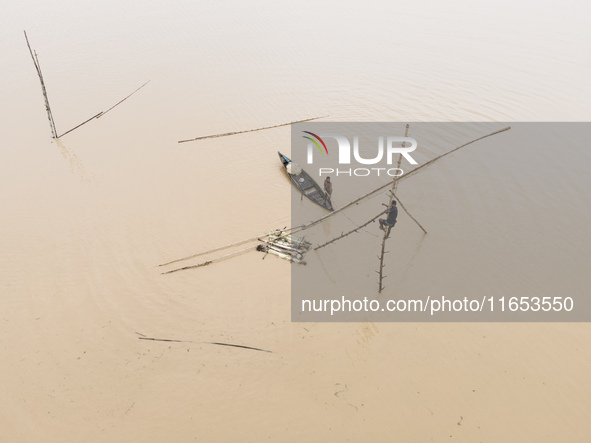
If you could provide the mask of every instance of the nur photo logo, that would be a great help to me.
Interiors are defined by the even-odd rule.
[[[318,143],[317,140],[322,144],[327,155],[328,155],[328,150],[326,145],[322,139],[317,135],[311,132],[307,131],[301,131],[303,132],[313,136],[316,140],[315,139],[311,138],[307,136],[303,136],[303,137],[316,145],[322,154],[323,153],[322,149]],[[308,143],[309,149],[309,153],[312,148],[312,144]],[[310,159],[310,152],[308,155]]]
[[[326,140],[336,142],[338,153],[338,165],[349,165],[353,164],[364,165],[379,165],[390,166],[398,163],[398,155],[402,156],[409,164],[414,165],[418,164],[410,154],[417,149],[418,143],[414,138],[405,136],[384,135],[378,136],[373,146],[368,140],[361,148],[359,135],[344,135],[340,133],[315,133],[308,131],[301,131],[307,135],[301,136],[307,140],[305,147],[307,151],[307,164],[314,164],[314,153],[318,149],[321,154],[329,154]],[[397,167],[393,168],[381,167],[365,168],[334,168],[320,167],[318,175],[329,174],[359,176],[379,175],[383,172],[392,177],[400,176],[405,172]]]

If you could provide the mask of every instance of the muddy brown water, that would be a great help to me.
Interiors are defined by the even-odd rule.
[[[287,5],[214,2],[134,5],[130,2],[84,3],[68,1],[56,6],[36,1],[13,4],[2,18],[2,160],[0,164],[0,305],[0,441],[403,441],[585,441],[589,434],[591,334],[588,324],[296,324],[290,322],[290,264],[253,252],[206,268],[163,276],[157,264],[290,224],[290,188],[275,151],[289,152],[289,127],[180,145],[176,140],[276,124],[321,115],[340,121],[586,121],[591,118],[588,7],[580,2],[563,4],[482,6],[460,1],[453,4],[305,2]],[[520,266],[504,284],[508,289],[589,291],[589,153],[582,152],[535,156],[526,184],[515,174],[498,181],[499,154],[474,147],[443,163],[448,180],[442,183],[426,172],[398,189],[426,225],[438,223],[443,214],[451,220],[429,244],[411,224],[401,224],[403,261],[391,260],[390,267],[405,270],[399,287],[420,292],[437,283],[452,289],[450,268],[464,265],[469,288],[496,284],[490,276]],[[51,141],[38,81],[21,32],[24,27],[38,53],[60,133],[115,103],[149,79],[151,83],[118,108],[57,141]],[[470,264],[464,254],[446,255],[445,250],[468,251],[481,228],[503,233],[501,243],[482,245],[493,252]],[[503,228],[493,223],[479,202],[497,198],[501,210],[514,215]],[[272,350],[273,354],[210,345],[202,342],[228,342]],[[189,341],[193,343],[140,342],[137,334]],[[326,235],[351,222],[334,217],[323,231]],[[317,255],[329,265],[339,246]],[[442,143],[425,154],[436,155],[449,145]],[[360,222],[365,214],[352,212],[349,217]],[[471,168],[476,156],[483,168]],[[552,278],[559,265],[561,279]]]

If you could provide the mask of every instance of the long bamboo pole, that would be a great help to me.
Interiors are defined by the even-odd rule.
[[[424,233],[425,234],[427,234],[427,232],[423,226],[412,216],[398,196],[392,192],[393,196],[400,205],[402,208],[406,213],[419,227]]]
[[[67,134],[71,132],[92,120],[101,116],[102,112],[99,113],[80,124],[69,130],[58,136],[60,137],[57,138],[60,138]]]
[[[317,117],[301,120],[270,126],[259,128],[241,131],[237,131],[219,134],[197,137],[197,138],[182,140],[178,141],[178,143],[182,143],[200,140],[212,138],[216,138],[221,137],[230,136],[244,133],[253,132],[269,129],[285,126],[292,125],[292,124],[305,122],[319,119],[329,117],[327,116],[321,116]]]
[[[379,269],[378,273],[379,277],[379,288],[378,292],[381,293],[383,289],[383,280],[385,277],[383,274],[385,251],[386,240],[388,239],[392,228],[391,226],[384,226],[384,233],[381,245],[379,260]],[[398,181],[398,177],[395,177],[392,182],[391,194],[390,195],[389,202],[387,207],[391,209],[394,193],[397,187]],[[397,168],[400,169],[402,158],[402,154],[399,154],[397,165]],[[408,135],[409,129],[409,124],[407,124],[405,128],[405,137],[409,136]],[[403,142],[401,147],[405,147],[405,142]]]
[[[100,118],[125,101],[149,83],[150,83],[150,80],[145,83],[139,87],[127,96],[105,111],[101,113],[95,118]]]
[[[42,92],[44,97],[46,111],[48,116],[52,138],[58,138],[57,131],[52,113],[50,106],[46,88],[40,66],[36,52],[34,53],[30,45],[26,31],[24,31],[25,37],[29,51],[34,63],[38,76],[40,80]]]
[[[223,256],[194,265],[187,266],[160,273],[163,274],[168,274],[184,270],[192,269],[209,265],[213,263],[221,261],[238,255],[255,249],[255,247],[251,247],[245,248]]]
[[[498,134],[507,131],[512,128],[509,126],[499,130],[495,131],[491,133],[480,137],[470,141],[447,152],[443,154],[438,156],[405,174],[397,180],[400,181],[406,179],[414,175],[421,170],[434,163],[442,158],[455,152],[469,145],[481,140]]]
[[[102,111],[80,124],[65,132],[61,134],[58,138],[62,137],[94,119],[97,119],[103,116],[117,106],[122,103],[133,95],[149,83],[151,81],[148,81],[134,91],[123,99],[118,102],[105,111]]]
[[[154,341],[165,342],[188,343],[199,343],[223,346],[233,347],[258,351],[270,353],[273,353],[273,351],[267,350],[260,348],[253,347],[242,345],[233,344],[220,342],[198,342],[190,340],[163,339],[159,338],[145,337],[137,337],[141,340]]]
[[[255,241],[268,236],[270,234],[265,234],[253,237],[216,248],[191,255],[170,261],[159,265],[160,266],[164,266],[186,260],[194,258],[200,256],[215,252],[232,247],[241,245],[250,242]]]

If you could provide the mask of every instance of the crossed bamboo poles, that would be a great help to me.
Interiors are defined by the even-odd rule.
[[[36,51],[32,50],[25,30],[24,32],[26,41],[29,51],[34,63],[40,82],[46,110],[48,117],[52,138],[58,139],[91,121],[100,118],[117,106],[129,98],[149,83],[149,81],[145,83],[135,90],[130,94],[105,111],[102,111],[93,116],[74,127],[60,134],[59,135],[56,128],[55,121],[50,106],[47,91],[41,70],[38,58],[38,55]]]
[[[149,81],[145,83],[121,100],[106,110],[98,113],[72,128],[60,134],[58,133],[52,111],[49,102],[47,90],[40,66],[37,52],[31,48],[26,31],[24,31],[26,42],[41,84],[42,93],[44,98],[45,107],[49,121],[52,138],[58,139],[88,123],[103,116],[122,103],[133,95],[149,83]],[[310,118],[258,128],[204,136],[188,139],[178,141],[178,143],[183,143],[201,140],[205,139],[222,137],[276,128],[289,125],[316,120],[329,116],[319,116]]]
[[[390,186],[392,187],[389,194],[390,200],[388,207],[390,206],[393,198],[395,198],[402,208],[409,216],[420,228],[426,234],[427,232],[423,226],[412,216],[396,194],[396,189],[399,182],[412,176],[444,157],[453,153],[480,140],[502,133],[511,129],[509,126],[472,140],[436,157],[412,170],[404,175],[393,180],[361,196],[342,207],[316,220],[300,225],[282,229],[282,232],[294,234],[303,231],[323,222],[329,218],[343,211]],[[159,266],[165,266],[204,255],[230,248],[236,246],[245,244],[268,237],[270,233],[266,233],[246,239],[177,259],[160,264]],[[208,265],[255,249],[252,246],[223,256],[194,265],[175,269],[162,273],[172,273],[180,270],[191,269]],[[367,222],[346,233],[332,239],[323,244],[316,246],[315,250],[322,248],[358,231],[382,215],[386,211],[382,211]],[[379,293],[383,290],[383,280],[385,277],[382,272],[384,265],[385,243],[388,236],[388,229],[386,229],[382,243],[382,250],[380,258],[379,283]]]

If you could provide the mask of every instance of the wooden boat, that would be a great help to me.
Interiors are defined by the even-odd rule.
[[[315,203],[330,211],[334,210],[329,196],[313,178],[309,174],[294,163],[287,157],[279,152],[278,153],[279,157],[291,181],[294,185],[302,194]],[[290,168],[290,163],[292,167]]]

